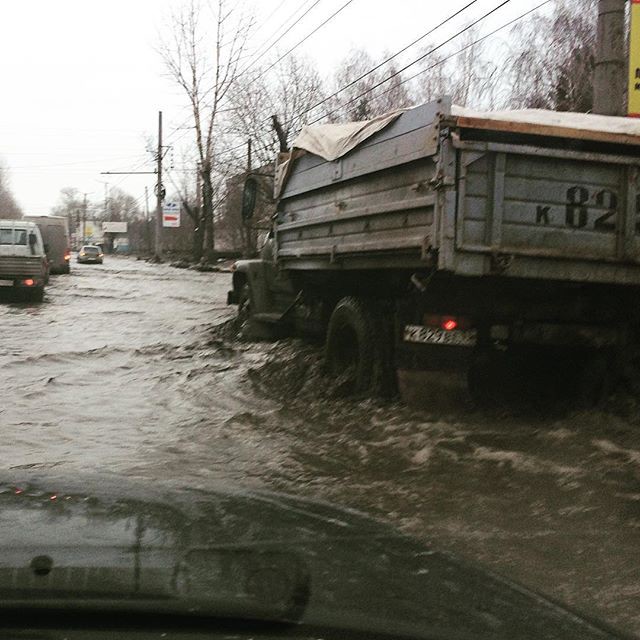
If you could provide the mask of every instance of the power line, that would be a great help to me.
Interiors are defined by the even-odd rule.
[[[8,167],[12,170],[35,169],[45,169],[59,167],[64,167],[97,163],[102,163],[123,160],[128,160],[140,157],[140,154],[97,159],[96,158],[63,163],[55,163],[40,165],[34,165],[12,166]]]
[[[242,59],[252,58],[252,59],[256,57],[258,53],[265,44],[270,41],[278,30],[282,28],[287,21],[301,9],[297,9],[285,20],[278,26],[275,32],[274,32],[254,49],[252,53],[248,53],[241,58]],[[262,23],[263,28],[273,16],[284,4],[287,0],[282,0],[277,6]],[[254,36],[259,32],[259,28],[254,34]]]
[[[499,27],[463,47],[455,52],[413,75],[401,81],[399,85],[403,84],[410,81],[432,69],[443,64],[454,57],[510,26],[553,1],[551,0],[544,0],[543,2],[515,18],[505,23]],[[375,87],[372,88],[349,101],[339,108],[332,111],[313,121],[308,124],[313,124],[337,111],[363,96]],[[393,87],[379,94],[384,96],[396,87]]]
[[[302,116],[327,102],[366,77],[391,61],[439,29],[462,13],[479,0],[472,0],[464,6],[446,18],[437,25],[422,35],[357,78],[353,80],[325,98],[284,123],[284,127],[294,120]]]
[[[472,0],[422,35],[359,77],[324,99],[289,119],[284,125],[290,124],[295,120],[325,103],[340,93],[361,80],[398,56],[461,14],[479,0]],[[268,67],[263,73],[265,73],[271,69],[279,62],[331,20],[347,7],[354,0],[348,0],[342,6],[295,45]],[[481,20],[509,2],[511,0],[504,0],[504,2],[493,10],[483,16]],[[252,61],[239,75],[245,73],[253,65]],[[170,136],[190,120],[188,118],[184,123],[173,131]],[[300,18],[292,25],[291,25],[284,35],[302,19]],[[175,142],[181,140],[188,132],[184,132]],[[317,0],[309,10],[313,9],[317,5],[320,0]],[[412,63],[415,64],[426,56],[423,56]],[[455,35],[454,38],[464,32],[464,30]],[[264,124],[268,123],[269,119],[265,119]],[[208,92],[205,92],[203,99],[205,98]],[[469,28],[478,22],[466,27]]]
[[[119,180],[113,184],[112,184],[110,188],[118,188],[129,176],[130,175],[125,175]],[[149,159],[145,157],[146,158],[132,169],[132,173],[137,171],[143,166],[149,162]]]
[[[263,26],[269,22],[269,21],[278,10],[285,4],[286,0],[281,0],[281,2],[277,5],[265,19],[263,22]]]
[[[479,24],[484,20],[510,2],[512,0],[503,0],[501,3],[456,33],[400,69],[383,79],[337,108],[310,122],[309,124],[313,124],[326,117],[330,116],[346,106],[351,104],[405,71],[455,39]],[[291,119],[285,124],[288,124],[293,120]]]
[[[303,12],[283,33],[279,34],[272,44],[264,50],[259,50],[254,57],[254,59],[239,73],[239,77],[245,74],[255,63],[258,59],[262,58],[285,36],[315,8],[322,0],[315,0],[311,6],[307,8],[303,7]],[[294,12],[293,16],[297,12]]]
[[[301,40],[292,47],[264,70],[261,73],[265,74],[299,46],[302,44],[334,18],[353,2],[353,0],[348,0],[344,4]]]

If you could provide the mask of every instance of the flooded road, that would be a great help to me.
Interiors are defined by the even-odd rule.
[[[393,403],[328,398],[320,371],[319,349],[294,341],[254,344],[238,341],[224,325],[234,314],[225,304],[230,275],[197,273],[113,257],[100,266],[73,264],[72,275],[53,277],[42,305],[0,302],[0,422],[2,430],[0,453],[3,469],[53,469],[58,473],[96,471],[201,488],[223,483],[275,489],[331,501],[366,511],[441,549],[449,549],[635,633],[640,633],[640,418],[634,406],[548,417],[503,410],[486,413],[462,406],[456,413],[418,412]]]

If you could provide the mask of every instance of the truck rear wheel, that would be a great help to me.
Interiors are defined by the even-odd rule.
[[[348,393],[362,394],[371,393],[388,396],[396,390],[395,372],[392,367],[392,328],[379,311],[358,298],[347,297],[340,300],[334,309],[328,324],[325,347],[325,358],[328,372],[337,379],[339,385]]]

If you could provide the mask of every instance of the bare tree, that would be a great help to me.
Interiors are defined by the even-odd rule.
[[[510,98],[511,106],[517,108],[542,108],[563,111],[589,112],[593,105],[593,74],[595,62],[597,0],[556,0],[552,14],[539,14],[515,27],[512,33],[513,46],[505,68],[505,75],[509,75],[513,87]]]
[[[404,82],[404,77],[392,62],[372,71],[378,63],[369,53],[361,49],[353,49],[339,66],[339,69],[334,78],[334,96],[327,103],[328,118],[332,121],[348,120],[352,121],[365,120],[393,110],[410,106],[413,101],[408,84]],[[382,56],[383,60],[388,56]]]
[[[138,200],[130,194],[116,187],[112,187],[109,192],[106,211],[102,211],[98,218],[103,218],[110,221],[118,221],[131,222],[142,217],[142,212],[140,208]]]
[[[0,165],[0,218],[9,219],[18,219],[22,217],[23,213],[14,196],[10,188],[9,183],[8,174],[6,168]]]
[[[170,76],[187,95],[193,120],[198,160],[198,168],[202,181],[202,214],[205,230],[205,247],[207,258],[212,259],[214,248],[214,195],[213,173],[220,132],[217,128],[231,89],[239,77],[241,63],[252,21],[244,15],[229,0],[216,0],[206,7],[197,0],[192,0],[172,16],[172,38],[161,43],[160,53]],[[207,22],[211,13],[214,17],[212,26]]]
[[[427,102],[445,95],[450,96],[455,104],[480,108],[494,108],[496,104],[496,93],[499,86],[499,68],[488,56],[482,43],[477,42],[479,33],[474,27],[466,31],[450,48],[440,49],[433,45],[427,45],[423,50],[424,59],[422,69],[415,81],[415,93],[420,102]]]
[[[312,117],[311,108],[322,99],[323,91],[321,78],[313,62],[306,58],[290,55],[280,64],[275,67],[273,75],[268,79],[259,68],[241,78],[234,89],[231,99],[232,108],[229,118],[229,131],[240,140],[251,138],[253,151],[257,165],[264,165],[272,162],[277,152],[287,150],[295,133]]]
[[[92,206],[88,212],[84,212],[84,198],[77,188],[73,187],[65,187],[60,190],[58,201],[56,205],[52,207],[51,214],[57,216],[62,216],[67,218],[70,231],[75,229],[80,225],[85,213],[87,218],[93,218],[94,210]]]

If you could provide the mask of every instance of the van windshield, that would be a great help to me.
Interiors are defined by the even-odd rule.
[[[27,245],[27,234],[25,229],[0,228],[0,245]]]

